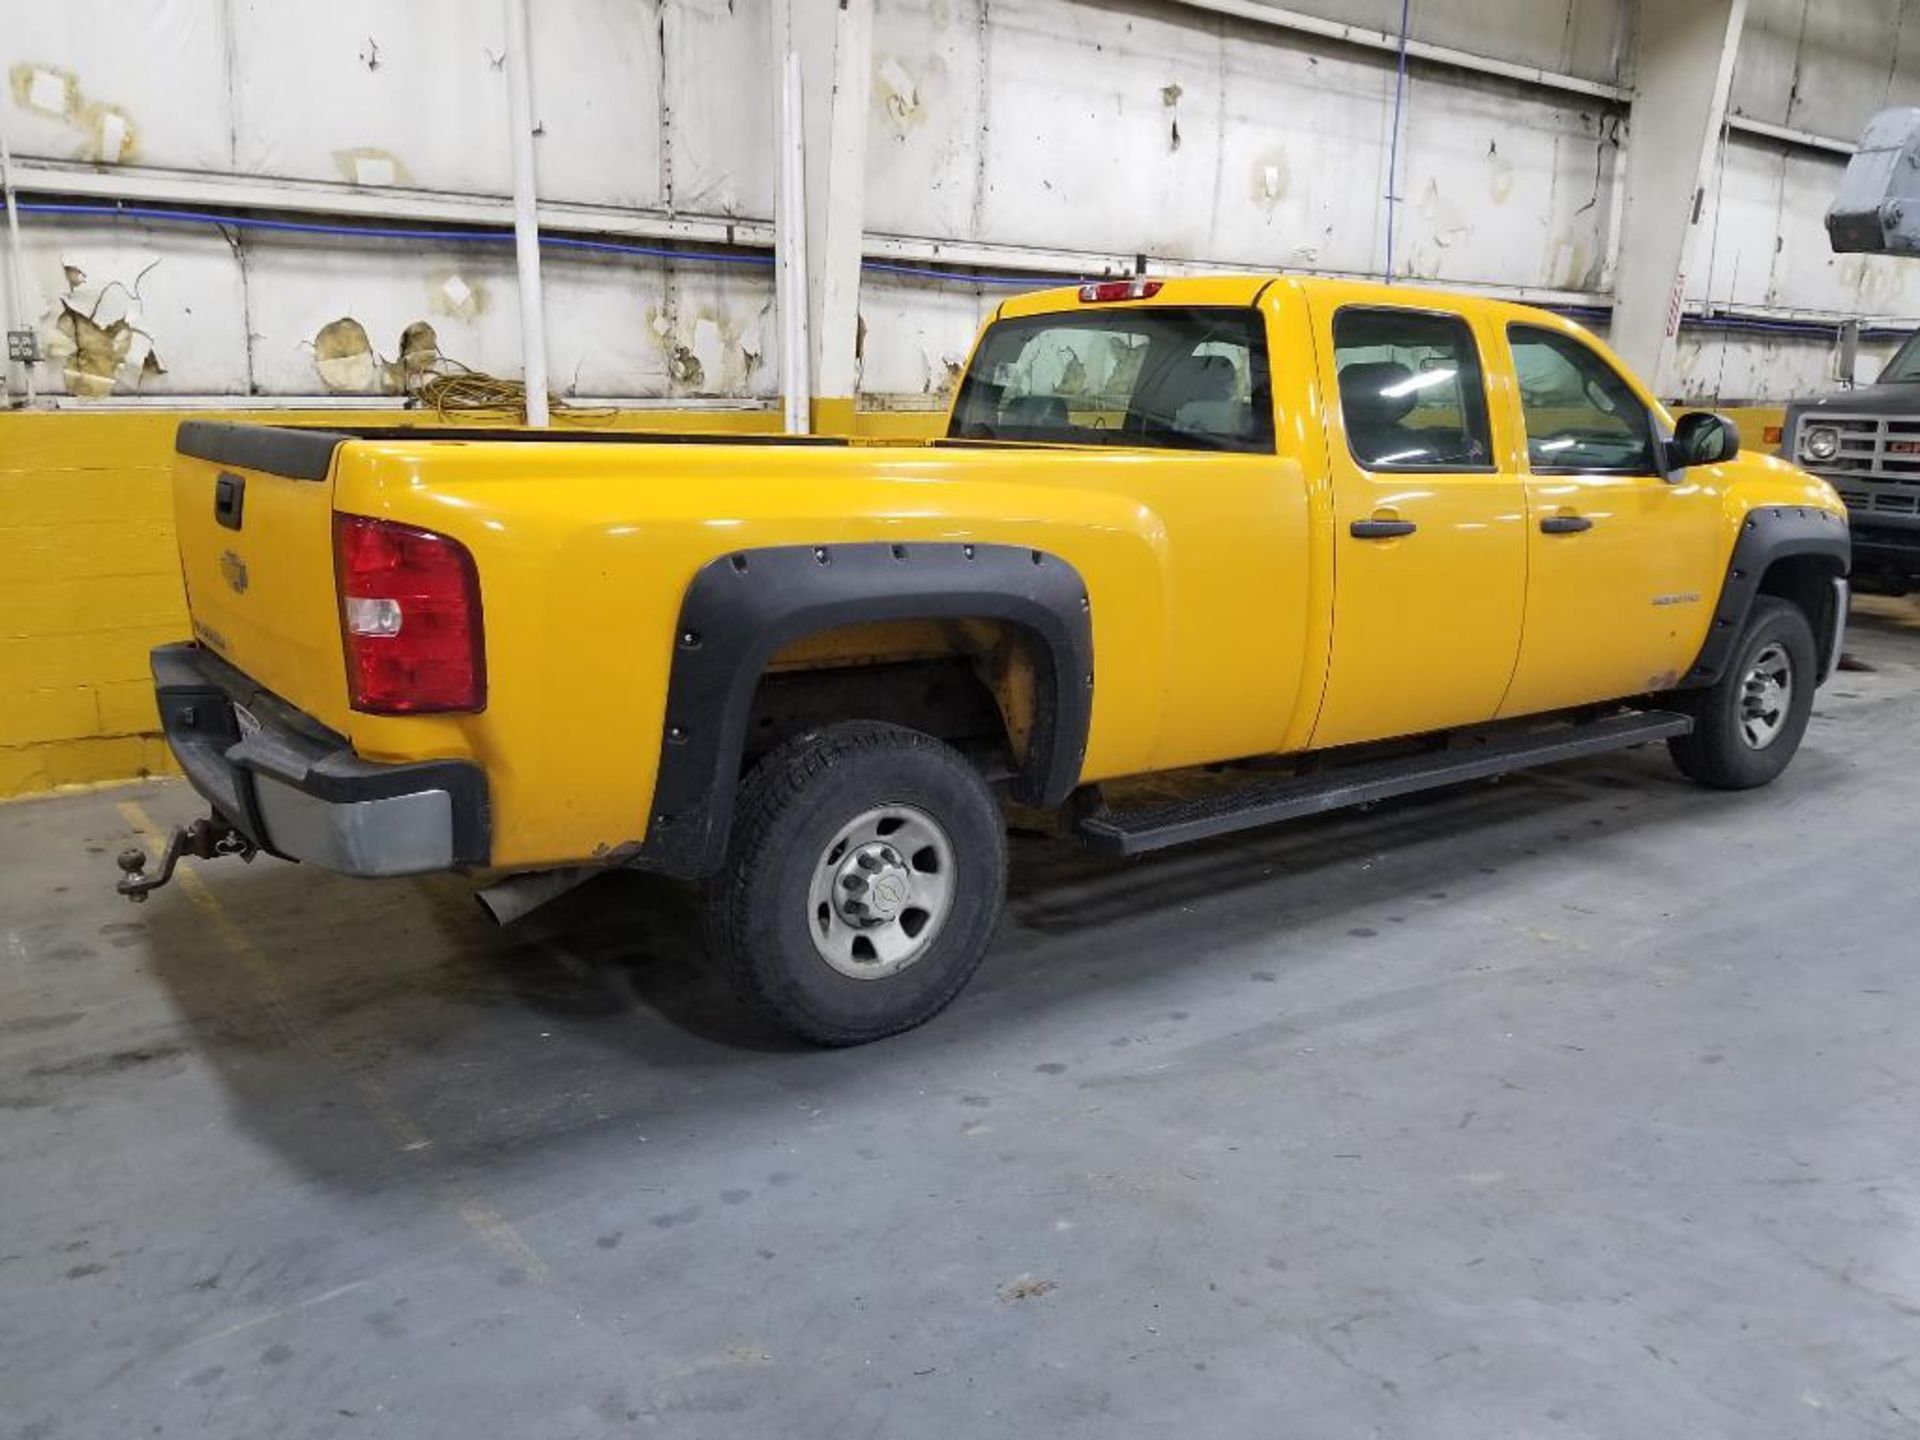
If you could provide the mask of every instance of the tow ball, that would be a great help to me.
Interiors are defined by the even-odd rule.
[[[215,813],[173,830],[160,857],[157,873],[146,874],[148,855],[144,848],[129,848],[118,854],[116,863],[123,873],[115,888],[135,904],[144,902],[150,892],[170,882],[179,861],[187,857],[208,860],[224,856],[236,855],[249,864],[258,852],[257,846]]]

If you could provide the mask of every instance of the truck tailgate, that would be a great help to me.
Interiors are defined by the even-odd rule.
[[[333,455],[346,436],[330,431],[191,421],[179,427],[173,482],[175,524],[195,639],[277,696],[337,731],[345,732],[349,719],[334,572],[332,531]]]

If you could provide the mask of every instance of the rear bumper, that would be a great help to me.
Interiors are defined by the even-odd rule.
[[[195,789],[237,829],[271,853],[350,875],[391,876],[485,866],[490,848],[487,791],[480,767],[459,760],[390,765],[361,760],[344,739],[255,685],[237,670],[194,643],[155,648],[151,658],[160,716],[169,746]],[[243,730],[236,707],[259,726]]]

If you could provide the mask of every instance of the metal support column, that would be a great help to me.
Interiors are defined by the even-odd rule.
[[[1616,350],[1665,398],[1677,387],[1676,345],[1690,265],[1718,135],[1725,120],[1733,69],[1748,0],[1639,0],[1636,25],[1635,73],[1611,342]]]
[[[870,101],[873,0],[775,0],[771,7],[773,55],[782,68],[784,95],[777,173],[780,178],[776,225],[777,306],[789,319],[781,320],[782,388],[789,407],[788,426],[845,434],[853,429],[858,371],[858,299],[864,244],[864,192],[867,110]],[[804,347],[804,357],[788,354],[788,346]],[[791,413],[797,395],[804,422]]]

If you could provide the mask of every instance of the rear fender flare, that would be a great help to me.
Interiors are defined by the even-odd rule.
[[[1093,654],[1089,594],[1075,567],[1043,550],[996,544],[866,542],[816,546],[777,546],[732,552],[702,566],[685,592],[677,625],[651,812],[636,864],[687,878],[712,874],[723,865],[753,693],[769,662],[783,646],[806,635],[857,624],[901,620],[981,618],[1013,625],[1033,640],[1037,701],[1025,764],[1013,783],[1016,799],[1048,807],[1064,802],[1078,782],[1091,717]]]

